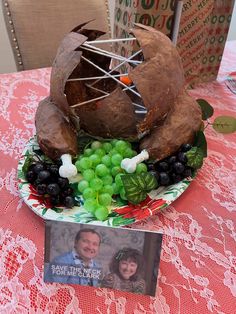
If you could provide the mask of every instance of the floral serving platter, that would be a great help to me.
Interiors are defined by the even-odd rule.
[[[18,178],[20,195],[32,211],[44,219],[80,223],[87,223],[96,225],[119,226],[124,226],[146,218],[155,214],[172,203],[187,189],[193,178],[187,178],[178,183],[165,187],[160,187],[157,189],[150,192],[145,200],[137,205],[128,204],[115,202],[111,208],[110,213],[105,221],[99,221],[90,213],[85,210],[83,206],[83,199],[78,196],[78,205],[70,209],[59,207],[51,208],[50,205],[46,204],[33,188],[32,185],[27,182],[25,178],[23,169],[27,156],[37,153],[40,149],[36,140],[36,137],[32,137],[28,142],[23,152],[18,164]]]

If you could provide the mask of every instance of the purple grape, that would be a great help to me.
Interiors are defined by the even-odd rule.
[[[175,162],[173,165],[173,169],[176,174],[180,174],[183,173],[184,169],[185,171],[185,166],[180,162]]]
[[[64,199],[64,203],[65,207],[70,208],[72,208],[74,205],[75,204],[74,199],[72,196],[68,196]]]
[[[26,179],[29,183],[33,183],[35,181],[36,177],[36,175],[33,170],[28,170],[26,174]]]
[[[50,172],[46,170],[43,170],[39,172],[38,175],[37,179],[41,182],[45,181],[46,180],[50,177]]]
[[[39,195],[43,195],[46,194],[47,189],[47,185],[43,183],[42,184],[38,184],[36,188],[37,191]]]
[[[45,166],[40,162],[38,162],[38,164],[37,162],[33,168],[33,171],[37,174],[39,174],[39,172],[45,169]]]
[[[174,155],[172,156],[170,156],[167,160],[168,164],[171,165],[177,161],[177,157]]]
[[[157,163],[157,170],[161,172],[164,172],[168,170],[169,168],[169,166],[167,162],[165,161],[161,161]]]
[[[53,164],[51,166],[50,164],[49,170],[52,175],[59,176],[59,169],[57,165]]]
[[[188,143],[187,144],[183,144],[180,149],[182,152],[186,152],[190,150],[192,147],[192,145]]]
[[[153,170],[149,171],[149,173],[153,175],[156,179],[158,182],[159,178],[159,175],[157,171]]]
[[[62,190],[63,189],[64,189],[69,186],[69,180],[66,178],[59,177],[58,180],[58,184]]]
[[[34,171],[34,168],[36,164],[35,161],[33,164],[32,162],[28,168],[28,171]]]
[[[37,179],[33,182],[33,186],[37,187],[40,183],[41,185],[41,181]]]
[[[187,161],[188,161],[186,156],[184,152],[179,152],[178,155],[178,161],[180,161],[182,163],[187,163]]]
[[[48,185],[47,188],[47,193],[50,195],[55,196],[59,194],[60,192],[60,188],[58,184],[56,183],[52,183]]]
[[[59,168],[62,164],[62,163],[61,159],[59,159],[55,161],[55,163]]]
[[[159,181],[160,185],[165,186],[169,185],[170,183],[170,179],[169,175],[165,172],[160,172],[159,175]]]
[[[156,170],[155,169],[155,165],[152,163],[148,163],[146,164],[147,166],[148,171]]]

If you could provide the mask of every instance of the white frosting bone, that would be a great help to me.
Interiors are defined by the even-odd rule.
[[[143,150],[141,153],[132,158],[126,158],[122,160],[121,164],[121,168],[125,170],[128,173],[134,173],[138,164],[145,160],[149,159],[149,155],[147,150]]]
[[[62,162],[62,166],[59,169],[59,173],[61,177],[65,178],[69,178],[75,176],[77,174],[77,170],[76,166],[72,164],[72,158],[70,154],[63,154],[61,157]]]

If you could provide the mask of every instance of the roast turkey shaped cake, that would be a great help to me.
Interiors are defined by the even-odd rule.
[[[132,31],[140,46],[141,52],[135,59],[145,59],[141,62],[137,62],[133,68],[132,63],[128,75],[134,87],[129,89],[119,83],[114,73],[118,73],[118,69],[112,72],[109,68],[111,57],[98,54],[91,49],[84,49],[83,45],[94,40],[104,33],[100,31],[85,29],[82,24],[65,37],[59,47],[52,67],[50,91],[50,96],[39,103],[36,115],[36,128],[38,143],[46,155],[55,160],[65,154],[77,155],[78,151],[77,138],[78,127],[94,137],[125,139],[132,141],[139,141],[140,148],[146,150],[152,160],[158,161],[177,151],[182,144],[191,143],[195,133],[201,126],[201,110],[195,100],[190,97],[184,88],[185,83],[183,69],[180,57],[177,50],[168,37],[153,28],[137,23]],[[136,113],[137,98],[145,110],[141,113]],[[102,78],[95,83],[90,77],[104,77],[104,73],[111,73],[107,78]],[[73,78],[88,78],[85,80],[73,80]]]
[[[186,92],[183,66],[177,50],[168,37],[153,28],[136,23],[130,33],[132,37],[121,39],[100,40],[104,32],[87,28],[88,22],[80,25],[64,37],[59,47],[52,66],[49,96],[40,102],[35,116],[37,142],[46,159],[51,162],[32,162],[26,174],[26,179],[43,199],[43,201],[49,202],[52,209],[56,206],[71,208],[78,206],[79,210],[85,209],[96,219],[102,221],[120,214],[118,204],[125,204],[142,207],[143,202],[156,209],[168,205],[170,199],[163,203],[164,195],[160,204],[158,187],[167,187],[182,181],[189,185],[195,170],[193,161],[189,162],[188,157],[196,153],[196,147],[192,144],[202,124],[202,115],[200,105]],[[128,57],[124,57],[104,48],[104,44],[117,43],[124,40],[135,41],[139,48]],[[122,65],[127,65],[127,72],[121,71]],[[85,136],[88,141],[86,145],[82,145]]]

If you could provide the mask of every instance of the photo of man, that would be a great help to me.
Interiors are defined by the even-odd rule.
[[[72,283],[89,286],[93,286],[97,287],[99,284],[101,273],[101,269],[99,263],[95,259],[98,254],[101,242],[101,238],[98,232],[90,228],[88,228],[79,230],[75,237],[74,248],[70,251],[55,258],[49,265],[49,269],[45,273],[45,281],[51,282]],[[71,266],[77,266],[75,267],[69,267]]]
[[[68,222],[47,220],[45,232],[44,281],[50,283],[55,282],[63,284],[74,284],[99,288],[105,288],[145,295],[155,296],[160,258],[162,238],[162,234],[154,232],[145,231],[126,228],[93,225],[88,223],[82,224]]]

